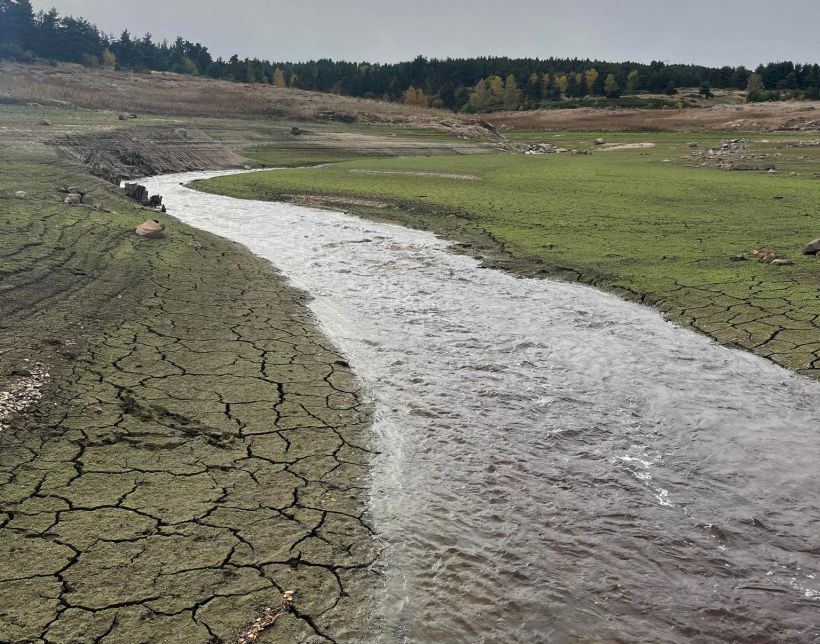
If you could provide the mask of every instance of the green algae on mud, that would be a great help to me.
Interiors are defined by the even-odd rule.
[[[365,639],[374,581],[368,567],[377,555],[364,511],[371,455],[370,410],[348,365],[318,331],[302,294],[287,286],[270,265],[236,245],[134,205],[110,184],[59,164],[48,154],[30,156],[4,150],[0,175],[0,311],[0,370],[3,386],[34,361],[45,363],[52,377],[41,401],[25,414],[10,419],[0,438],[0,640],[67,642],[85,640],[206,642],[227,640],[262,607],[279,604],[283,590],[296,590],[295,609],[265,634],[267,641],[324,641]],[[163,240],[142,239],[133,230],[150,215],[169,224]],[[61,186],[77,186],[87,191],[86,206],[63,205]]]
[[[812,174],[820,169],[817,160],[787,157],[804,171],[798,176],[719,171],[713,168],[690,167],[688,142],[717,146],[723,137],[719,134],[662,133],[653,148],[596,152],[589,134],[565,133],[572,146],[593,149],[592,155],[492,155],[358,160],[325,167],[223,177],[195,184],[202,190],[244,198],[286,200],[344,208],[361,215],[434,231],[462,244],[462,249],[481,257],[488,264],[528,275],[549,275],[577,279],[658,308],[671,319],[708,334],[720,342],[747,349],[808,376],[820,378],[820,262],[800,254],[804,244],[819,235],[817,213],[820,184]],[[757,248],[768,248],[794,264],[774,266],[738,258]],[[654,141],[651,133],[617,135],[618,142]],[[460,174],[481,177],[470,181],[454,177]]]

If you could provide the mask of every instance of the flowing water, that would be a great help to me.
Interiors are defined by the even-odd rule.
[[[426,233],[365,221],[344,214],[283,204],[244,201],[194,192],[179,184],[212,174],[198,173],[148,179],[150,190],[164,195],[171,214],[190,224],[241,243],[268,260],[314,298],[311,306],[328,336],[347,356],[376,401],[376,428],[383,453],[375,462],[372,507],[375,525],[386,541],[382,642],[784,641],[820,642],[820,385],[745,353],[717,346],[706,338],[667,323],[654,311],[580,285],[515,277],[480,267],[476,260],[447,252],[448,243]]]

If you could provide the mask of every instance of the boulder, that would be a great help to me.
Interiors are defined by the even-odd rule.
[[[64,200],[64,204],[71,205],[79,205],[83,203],[83,196],[77,193],[73,193],[67,195]]]
[[[118,115],[118,120],[123,121],[124,121],[128,120],[129,116],[125,114],[122,114]]]
[[[594,140],[594,144],[597,145],[603,145],[605,144],[605,140],[602,138],[598,138]]]
[[[38,125],[43,126],[51,126],[51,122],[50,121],[46,119],[43,119],[38,122]]]
[[[780,266],[791,265],[794,263],[792,260],[784,259],[775,259],[769,264],[772,266]]]
[[[136,233],[142,237],[153,238],[160,238],[164,237],[165,225],[153,219],[149,219],[136,228]]]
[[[24,199],[27,197],[27,193],[24,191],[16,191],[15,193],[15,197],[20,199]]]
[[[175,130],[175,133],[178,137],[183,138],[187,138],[188,136],[187,130],[183,128],[179,128]]]
[[[804,247],[803,252],[804,255],[815,255],[820,252],[820,237],[810,242]]]

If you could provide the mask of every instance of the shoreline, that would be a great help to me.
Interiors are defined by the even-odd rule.
[[[355,186],[346,191],[328,189],[319,181],[319,186],[297,184],[294,178],[283,179],[278,173],[272,186],[257,178],[243,183],[238,175],[233,182],[217,179],[195,186],[199,190],[233,197],[283,202],[341,210],[372,221],[393,223],[433,233],[452,242],[451,251],[478,259],[484,267],[499,269],[520,277],[535,277],[582,283],[633,302],[646,305],[661,313],[670,322],[696,331],[724,346],[749,352],[796,373],[815,380],[820,378],[820,345],[813,341],[810,325],[817,325],[803,316],[810,314],[794,304],[791,311],[769,311],[765,301],[775,296],[766,291],[744,295],[736,292],[745,279],[753,287],[764,283],[759,276],[742,274],[725,284],[675,283],[657,290],[641,288],[639,283],[617,274],[617,266],[608,272],[606,266],[584,265],[577,257],[564,259],[551,251],[553,244],[546,244],[543,256],[517,247],[511,239],[502,238],[487,229],[492,222],[457,207],[422,199],[408,199],[386,191],[356,190]],[[726,258],[709,258],[713,261],[725,261],[728,269],[738,266],[726,250]],[[789,279],[788,271],[773,267],[763,267],[773,275],[780,269],[784,281]],[[812,287],[812,282],[805,280],[798,285],[804,290]],[[557,235],[556,246],[566,245],[568,240]],[[338,175],[349,170],[349,164],[338,168]],[[771,290],[780,297],[781,285]],[[755,261],[745,261],[746,266],[755,266]],[[327,183],[330,187],[336,179],[334,175]],[[800,258],[795,264],[808,261]]]
[[[283,591],[296,590],[292,612],[275,621],[269,635],[291,641],[353,639],[368,631],[369,609],[377,579],[369,567],[378,554],[366,513],[372,443],[371,409],[346,361],[321,334],[305,298],[267,262],[232,242],[186,226],[170,215],[155,216],[167,224],[165,239],[150,240],[134,235],[134,227],[150,215],[113,186],[42,155],[15,158],[3,182],[27,193],[26,199],[9,199],[12,248],[7,247],[0,307],[7,313],[0,335],[8,348],[0,357],[5,389],[15,384],[20,365],[42,363],[51,375],[38,402],[5,420],[0,439],[0,529],[5,570],[0,579],[0,639],[66,641],[78,635],[98,637],[119,632],[154,640],[227,641],[262,610],[280,604]],[[81,184],[93,205],[65,206],[56,187]]]

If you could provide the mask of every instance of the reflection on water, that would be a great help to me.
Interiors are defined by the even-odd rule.
[[[364,221],[343,214],[288,205],[236,200],[189,191],[177,184],[210,174],[198,173],[149,180],[151,191],[163,194],[172,214],[191,224],[242,243],[275,264],[298,286],[314,295],[312,307],[329,337],[344,351],[377,402],[376,428],[383,452],[374,469],[373,516],[387,542],[383,642],[768,641],[814,641],[820,631],[820,387],[753,356],[714,345],[707,339],[664,322],[655,312],[582,286],[516,277],[479,267],[473,259],[448,253],[447,244],[426,233]]]

